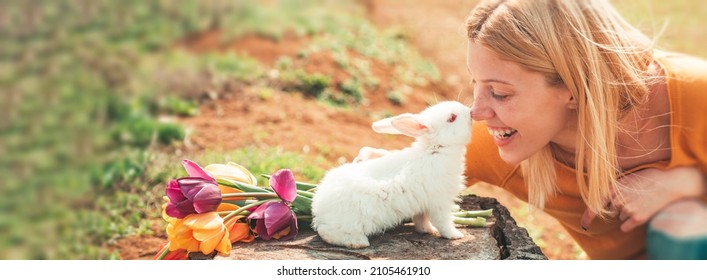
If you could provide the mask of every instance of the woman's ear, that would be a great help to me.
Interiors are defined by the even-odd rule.
[[[578,107],[577,101],[575,97],[574,96],[570,96],[568,104],[568,108],[574,110],[576,110]]]

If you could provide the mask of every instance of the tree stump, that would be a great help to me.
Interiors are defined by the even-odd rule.
[[[294,240],[284,241],[275,240],[265,241],[257,239],[250,243],[235,243],[229,256],[204,255],[200,253],[190,253],[190,259],[249,260],[372,260],[380,259],[387,260],[487,260],[510,259],[547,259],[540,249],[532,240],[525,229],[517,225],[506,208],[498,203],[497,199],[474,196],[465,196],[459,206],[465,210],[493,209],[493,217],[488,217],[486,227],[457,226],[465,235],[462,239],[450,240],[428,234],[417,233],[411,223],[404,224],[380,234],[369,236],[370,247],[362,249],[351,249],[329,245],[323,242],[313,230],[306,225],[301,225],[299,234]]]

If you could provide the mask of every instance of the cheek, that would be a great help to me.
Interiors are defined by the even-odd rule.
[[[510,100],[506,102],[498,102],[493,108],[494,112],[504,125],[516,129],[520,131],[523,127],[527,125],[528,120],[532,120],[532,113],[528,113],[528,108],[520,105],[522,102],[515,100]]]

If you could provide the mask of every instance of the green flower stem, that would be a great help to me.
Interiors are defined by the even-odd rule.
[[[243,193],[234,193],[222,194],[222,198],[234,198],[245,197],[264,198],[278,198],[277,194],[273,193],[259,193],[245,192]]]
[[[461,218],[465,218],[484,217],[488,217],[492,216],[492,213],[493,209],[488,209],[484,210],[476,210],[464,211],[452,212],[453,216]]]
[[[312,221],[313,217],[314,216],[308,215],[297,215],[297,220],[300,221]]]
[[[458,218],[458,217],[453,219],[454,223],[462,225],[477,227],[484,227],[486,224],[486,220],[484,217],[470,218]]]
[[[227,216],[237,210],[232,210],[230,211],[223,211],[217,212],[218,215],[223,216]],[[240,213],[238,214],[243,214],[241,215],[246,216],[250,214],[250,211],[247,211],[247,210]]]
[[[217,178],[217,183],[224,186],[234,188],[240,190],[244,192],[267,193],[273,193],[273,191],[268,189],[239,182],[227,179],[221,178]]]
[[[156,260],[163,260],[170,251],[169,249],[170,243],[171,242],[167,242],[167,243],[164,248],[163,252],[158,257]]]
[[[259,201],[258,199],[248,199],[244,200],[222,200],[221,204],[222,203],[225,203],[235,205],[239,207],[241,207]]]
[[[225,221],[231,218],[232,217],[242,213],[246,211],[250,208],[261,205],[267,202],[274,201],[282,201],[278,198],[274,199],[271,199],[259,201],[256,202],[248,205],[246,205],[232,212],[224,217],[223,220]]]
[[[308,191],[298,190],[297,189],[297,194],[301,195],[308,198],[312,198],[314,197],[314,193]]]

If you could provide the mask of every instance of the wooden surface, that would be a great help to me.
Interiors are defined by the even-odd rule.
[[[493,209],[494,216],[487,218],[487,226],[479,227],[457,226],[465,235],[462,239],[450,240],[433,235],[416,233],[411,223],[403,224],[384,233],[375,235],[369,237],[370,247],[362,249],[351,249],[329,245],[323,242],[316,233],[305,225],[301,225],[299,234],[295,239],[287,241],[272,240],[268,241],[259,240],[249,243],[235,243],[229,256],[207,256],[191,253],[190,259],[242,260],[300,260],[355,259],[423,260],[484,260],[507,259],[547,259],[528,235],[526,230],[517,226],[506,209],[494,199],[474,196],[464,197],[460,204],[461,208],[467,210]]]

